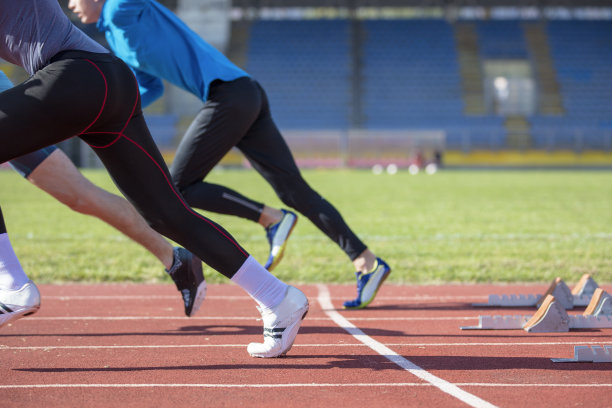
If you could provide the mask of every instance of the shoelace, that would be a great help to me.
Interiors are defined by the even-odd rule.
[[[360,272],[356,272],[357,282],[357,289],[360,290],[365,286],[369,280],[378,269],[379,265],[378,260],[377,260],[375,265],[371,272],[365,273]],[[360,278],[363,276],[363,279]]]
[[[356,272],[357,280],[357,288],[359,292],[365,285],[368,282],[370,277],[369,274],[364,274],[360,272]],[[363,275],[363,279],[362,277]]]

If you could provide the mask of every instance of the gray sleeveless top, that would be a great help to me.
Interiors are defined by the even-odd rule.
[[[57,0],[0,0],[0,58],[22,67],[31,75],[48,64],[49,60],[60,51],[69,50],[77,50],[101,53],[110,52],[93,40],[72,24],[61,8]]]

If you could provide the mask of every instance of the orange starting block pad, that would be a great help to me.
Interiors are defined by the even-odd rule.
[[[594,292],[599,286],[589,274],[584,274],[574,288],[570,290],[566,283],[559,277],[554,280],[543,295],[527,294],[496,295],[496,294],[489,295],[487,303],[473,303],[472,306],[479,307],[540,307],[547,295],[552,295],[567,309],[572,309],[577,306],[583,307],[588,305]]]
[[[602,346],[574,346],[574,358],[552,358],[551,360],[556,363],[571,362],[588,362],[599,363],[603,362],[612,363],[612,345],[606,345]]]
[[[475,326],[465,326],[460,328],[464,330],[513,330],[522,329],[529,332],[566,332],[572,329],[601,328],[612,328],[612,296],[599,287],[594,293],[589,304],[582,315],[568,315],[567,311],[553,295],[547,295],[537,311],[534,315],[494,316],[479,316],[479,324]]]

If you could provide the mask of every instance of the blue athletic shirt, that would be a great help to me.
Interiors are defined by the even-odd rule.
[[[0,92],[2,92],[9,89],[13,87],[13,83],[12,82],[2,70],[0,70]]]
[[[108,43],[114,53],[131,67],[135,74],[139,84],[143,107],[149,105],[163,94],[163,79],[195,95],[203,101],[207,100],[210,83],[217,79],[228,81],[249,75],[228,60],[224,55],[202,39],[168,9],[153,0],[106,0],[96,27],[104,33]]]

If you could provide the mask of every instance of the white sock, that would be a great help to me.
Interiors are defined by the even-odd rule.
[[[249,257],[234,275],[231,280],[242,288],[263,308],[273,308],[282,302],[285,296],[288,286],[269,272],[251,256]]]
[[[0,236],[0,288],[15,290],[20,288],[30,280],[25,273],[12,247],[7,233],[2,233]]]

